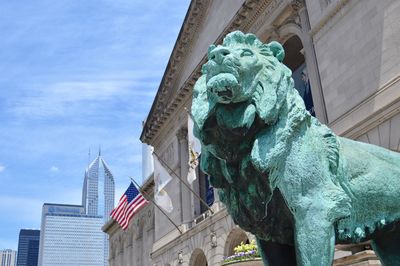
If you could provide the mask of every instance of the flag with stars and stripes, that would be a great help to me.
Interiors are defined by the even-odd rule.
[[[125,193],[121,197],[117,207],[111,212],[110,216],[121,226],[123,230],[126,230],[128,227],[130,219],[145,205],[149,202],[140,194],[140,193],[132,182],[128,188]]]

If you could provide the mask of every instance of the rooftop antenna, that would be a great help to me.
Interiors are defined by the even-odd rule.
[[[101,154],[101,145],[99,145],[99,153],[98,155],[100,158]]]
[[[87,168],[89,168],[90,162],[91,151],[89,147],[88,155],[88,159]]]

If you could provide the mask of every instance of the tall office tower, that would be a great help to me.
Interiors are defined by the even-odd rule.
[[[88,167],[85,172],[82,196],[82,204],[84,207],[87,215],[102,216],[104,225],[110,218],[110,214],[114,206],[114,198],[115,190],[114,179],[109,167],[102,157],[100,150],[98,155],[92,163]],[[108,235],[104,233],[104,265],[108,265]]]
[[[0,266],[15,266],[16,264],[16,259],[17,251],[9,249],[4,249],[6,250],[0,250]]]
[[[87,215],[83,206],[79,205],[55,204],[44,203],[42,210],[42,215],[39,254],[39,266],[52,266],[57,265],[80,266],[104,266],[104,234],[101,229],[103,222],[103,217],[99,216]]]
[[[39,246],[40,234],[40,230],[28,229],[21,229],[19,236],[18,250],[17,261],[17,266],[38,266]]]

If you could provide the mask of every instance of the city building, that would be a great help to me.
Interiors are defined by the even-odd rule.
[[[44,203],[42,210],[42,215],[40,241],[39,256],[39,266],[52,265],[73,265],[108,266],[108,254],[109,244],[108,235],[102,232],[101,227],[108,221],[110,213],[114,207],[114,194],[115,192],[114,179],[109,167],[101,156],[100,150],[98,156],[90,163],[85,171],[82,193],[82,205],[56,204]]]
[[[190,109],[193,86],[201,74],[201,67],[206,61],[209,44],[220,44],[226,34],[235,30],[254,33],[262,42],[278,41],[284,45],[286,55],[284,62],[292,71],[296,87],[308,103],[309,111],[340,136],[378,145],[400,152],[400,26],[398,18],[400,2],[393,0],[376,1],[372,0],[227,0],[192,0],[151,109],[146,119],[140,139],[154,148],[154,152],[169,165],[173,179],[166,188],[174,204],[174,210],[169,216],[178,227],[174,226],[154,205],[149,205],[133,218],[127,232],[122,231],[115,221],[110,220],[102,229],[110,235],[110,266],[119,265],[185,265],[194,266],[219,265],[224,257],[232,254],[234,246],[253,237],[235,225],[223,205],[219,202],[217,193],[212,194],[206,176],[199,171],[197,180],[191,186],[200,196],[210,204],[211,212],[175,176],[185,180],[188,172],[188,132],[192,130],[188,125],[187,109]],[[380,265],[368,242],[349,246],[337,246],[334,265]],[[154,177],[161,169],[154,169],[153,175],[146,175],[142,188],[143,193],[152,195],[154,188]],[[207,200],[208,195],[215,195],[212,201]]]
[[[40,230],[28,229],[22,229],[20,230],[18,246],[17,266],[38,266],[39,247],[40,235]]]
[[[99,154],[91,164],[88,167],[85,172],[82,196],[82,204],[87,215],[95,216],[99,216],[103,218],[103,223],[107,222],[110,214],[114,207],[115,187],[114,178],[109,167],[101,155],[101,151],[99,149]],[[109,243],[107,234],[104,234],[104,265],[108,265],[108,247]]]
[[[42,210],[42,215],[40,239],[39,258],[39,266],[65,265],[76,266],[104,266],[104,234],[101,230],[103,223],[103,217],[99,216],[87,215],[83,206],[79,205],[56,204],[44,203]]]
[[[0,266],[15,266],[16,264],[17,251],[9,249],[5,249],[0,251]]]

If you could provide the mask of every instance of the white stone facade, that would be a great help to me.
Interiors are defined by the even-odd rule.
[[[306,67],[316,118],[328,125],[339,135],[383,146],[396,151],[400,150],[400,27],[399,18],[400,2],[393,0],[376,1],[372,0],[235,0],[227,1],[193,0],[183,25],[159,90],[143,129],[141,140],[154,147],[154,151],[167,162],[176,174],[185,180],[188,171],[187,114],[185,109],[190,108],[192,87],[200,74],[200,67],[205,61],[208,46],[212,43],[221,43],[223,36],[236,29],[254,33],[263,41],[277,40],[285,45],[288,63],[294,66],[294,73],[301,67]],[[102,228],[110,235],[110,266],[123,265],[163,266],[182,265],[198,266],[207,265],[219,265],[224,256],[230,255],[234,246],[251,237],[235,226],[216,196],[211,212],[202,210],[199,201],[175,178],[166,186],[174,204],[174,210],[170,216],[179,230],[153,205],[148,205],[131,223],[128,232],[124,232],[112,221]],[[374,256],[368,251],[354,259],[343,259],[335,264],[361,262]],[[142,188],[151,195],[154,185],[151,175]],[[191,187],[201,193],[202,184],[195,182]],[[348,254],[339,251],[335,258]],[[356,247],[362,250],[368,243]],[[339,246],[343,250],[354,248]]]

